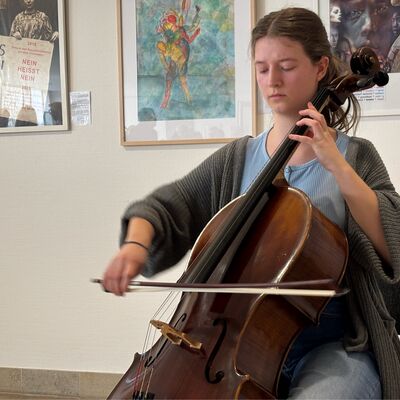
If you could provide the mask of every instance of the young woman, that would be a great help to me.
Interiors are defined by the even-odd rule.
[[[322,316],[320,325],[304,330],[296,340],[286,360],[281,379],[281,395],[289,398],[322,399],[400,398],[400,345],[394,326],[395,322],[387,310],[377,282],[398,283],[400,274],[400,197],[395,191],[383,163],[372,144],[367,140],[348,136],[344,133],[357,121],[357,106],[353,109],[351,117],[344,111],[321,115],[310,102],[320,86],[324,86],[340,73],[339,62],[332,55],[326,32],[320,19],[314,12],[300,8],[288,8],[267,15],[258,22],[252,33],[252,46],[258,85],[273,114],[273,126],[256,138],[245,137],[223,147],[182,179],[158,189],[145,199],[129,206],[123,217],[120,249],[107,268],[104,275],[104,287],[118,295],[123,295],[129,280],[139,274],[150,276],[177,262],[193,244],[202,229],[215,213],[232,199],[245,192],[252,181],[294,125],[307,126],[306,136],[289,136],[300,144],[285,168],[285,177],[289,184],[307,193],[314,205],[346,232],[349,241],[350,253],[345,280],[351,290],[345,299],[339,298],[330,301]],[[353,98],[350,104],[357,105]]]

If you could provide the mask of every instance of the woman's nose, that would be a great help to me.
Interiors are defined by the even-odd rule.
[[[363,17],[363,21],[360,32],[361,36],[366,36],[371,32],[373,32],[375,28],[374,25],[375,25],[369,12],[365,12]]]
[[[281,78],[280,73],[276,68],[271,68],[269,72],[268,81],[269,86],[274,87],[279,86],[281,82]]]

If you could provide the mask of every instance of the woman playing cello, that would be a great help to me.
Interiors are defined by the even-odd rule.
[[[288,398],[323,399],[400,398],[400,346],[395,329],[395,322],[385,305],[378,281],[395,284],[400,280],[400,198],[393,186],[383,163],[373,145],[365,139],[347,136],[346,132],[358,121],[357,101],[351,97],[352,110],[339,110],[322,115],[310,102],[319,88],[329,83],[343,72],[343,67],[333,56],[324,26],[316,13],[300,8],[289,8],[265,15],[252,30],[252,48],[258,86],[273,113],[273,126],[255,138],[245,137],[225,145],[183,178],[156,190],[146,198],[130,205],[123,216],[120,249],[105,270],[103,284],[106,290],[122,296],[131,279],[139,274],[150,276],[178,262],[193,244],[205,225],[223,206],[246,190],[294,125],[308,127],[305,136],[290,135],[290,139],[300,143],[284,169],[284,174],[289,185],[305,192],[320,211],[345,231],[349,244],[349,258],[345,279],[350,291],[346,296],[332,299],[323,312],[319,325],[307,328],[298,336],[288,355],[281,376],[281,395]]]

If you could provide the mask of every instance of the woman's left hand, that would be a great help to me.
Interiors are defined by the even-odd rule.
[[[329,128],[323,115],[309,102],[307,109],[299,111],[299,113],[303,118],[296,123],[297,126],[308,126],[308,129],[304,136],[291,134],[290,133],[289,138],[298,142],[310,145],[319,161],[328,171],[332,171],[344,160],[336,145],[336,134],[334,128]]]
[[[59,35],[58,31],[55,31],[52,35],[51,39],[50,37],[50,42],[52,43],[56,41],[59,37]]]

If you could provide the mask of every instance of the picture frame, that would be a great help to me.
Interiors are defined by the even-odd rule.
[[[388,85],[381,87],[374,87],[355,94],[360,103],[361,109],[361,117],[388,116],[400,114],[400,99],[397,94],[396,87],[400,87],[400,73],[389,73],[389,81]],[[321,18],[327,31],[329,38],[331,33],[330,26],[330,4],[331,0],[300,0],[295,2],[286,0],[270,0],[265,2],[265,13],[271,12],[287,6],[297,6],[309,8],[318,14]],[[266,115],[270,115],[270,111],[268,107],[262,99],[260,93],[258,93],[258,113]]]
[[[389,83],[386,85],[381,87],[375,86],[369,89],[360,92],[356,92],[355,95],[359,101],[361,108],[361,117],[389,116],[400,115],[400,100],[396,87],[400,88],[400,71],[393,73],[389,73]],[[318,12],[326,28],[329,37],[331,40],[331,25],[330,16],[330,7],[332,0],[319,0],[317,12]],[[381,2],[376,2],[376,7],[379,8],[380,17],[380,21],[384,20],[381,13],[385,11]],[[367,36],[358,34],[360,32],[356,33],[358,38],[364,37],[371,42],[376,42],[377,39],[370,40]],[[389,30],[391,22],[389,18],[386,18],[386,23]],[[384,32],[379,32],[381,43],[383,43],[382,39],[385,35]],[[380,49],[382,53],[387,53],[386,48],[381,50],[378,46],[378,50],[375,50],[376,54]],[[372,47],[373,45],[360,43],[363,46]],[[357,13],[359,13],[359,9],[356,9]],[[379,58],[383,56],[377,54]],[[340,4],[336,0],[335,3]],[[343,15],[342,17],[342,22],[343,24]]]
[[[47,131],[60,131],[69,129],[67,82],[65,20],[65,5],[64,0],[35,0],[32,7],[24,5],[24,1],[14,0],[0,0],[0,134],[21,133],[31,133]],[[33,14],[35,23],[31,23]]]
[[[124,146],[139,146],[173,144],[224,143],[245,135],[254,135],[256,127],[255,81],[250,52],[250,38],[255,16],[255,1],[228,0],[219,3],[225,6],[224,12],[211,12],[213,1],[203,0],[199,6],[190,1],[167,0],[161,3],[155,0],[117,0],[119,51],[120,143]]]

